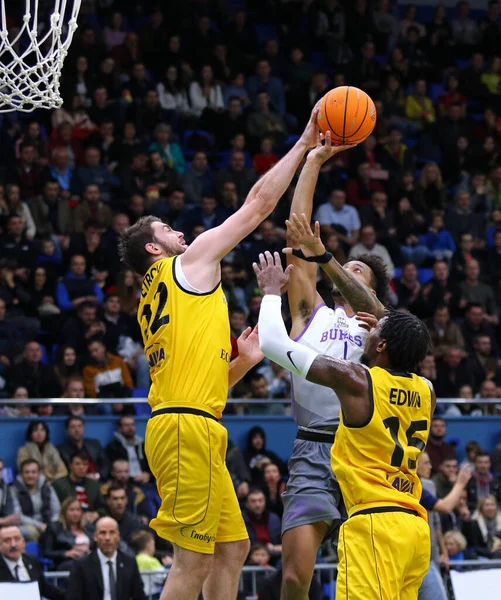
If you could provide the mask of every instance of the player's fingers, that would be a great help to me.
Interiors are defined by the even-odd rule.
[[[252,332],[252,327],[249,326],[242,332],[238,339],[238,340],[243,341],[245,341],[249,336]]]
[[[258,325],[257,323],[252,331],[253,334],[258,334],[259,332]]]
[[[301,223],[303,228],[306,233],[311,234],[312,234],[311,228],[309,220],[306,216],[305,213],[302,213],[301,216]]]
[[[275,266],[281,266],[281,262],[280,255],[278,251],[275,251],[273,256],[274,258],[274,262]]]
[[[305,233],[304,227],[300,218],[296,213],[293,213],[292,217],[292,221],[298,232],[301,235]]]
[[[262,271],[261,270],[255,261],[252,265],[254,271],[256,275],[260,275],[258,274]]]
[[[293,249],[289,247],[287,247],[282,250],[282,252],[285,254],[292,255],[293,253]]]
[[[288,280],[292,271],[294,267],[293,265],[288,265],[285,271],[286,280]]]
[[[259,260],[261,269],[265,269],[267,266],[267,262],[263,253],[260,253],[259,256]]]
[[[351,149],[357,146],[359,144],[354,144],[350,145],[338,145],[336,146],[337,152],[340,152]]]
[[[315,237],[320,238],[320,223],[317,221],[315,221],[314,227],[314,231]]]
[[[265,251],[265,256],[267,263],[268,266],[274,266],[274,260],[272,255],[271,252],[267,251]]]
[[[333,148],[332,147],[332,139],[331,132],[329,131],[327,131],[325,135],[325,146],[329,149]]]

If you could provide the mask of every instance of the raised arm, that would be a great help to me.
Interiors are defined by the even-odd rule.
[[[385,308],[370,288],[356,278],[354,274],[343,267],[331,254],[329,262],[321,263],[321,267],[335,284],[339,291],[355,313],[362,312],[373,314],[379,319],[384,315]],[[315,222],[314,233],[311,229],[307,215],[303,214],[299,217],[294,213],[289,221],[287,221],[287,228],[299,242],[300,248],[305,258],[312,259],[312,263],[316,266],[315,257],[328,257],[320,236],[320,223]],[[293,252],[294,248],[287,248],[283,251],[290,256]]]
[[[306,151],[317,144],[319,133],[317,122],[318,107],[315,107],[308,123],[300,139],[286,155],[254,185],[241,208],[221,225],[203,233],[194,241],[182,256],[181,261],[184,272],[191,285],[203,292],[211,289],[220,281],[220,260],[247,236],[272,212],[287,189]]]
[[[317,272],[317,265],[305,262],[292,255],[288,255],[287,262],[295,267],[292,272],[288,289],[288,297],[292,320],[291,337],[296,337],[302,330],[316,307],[324,301],[316,290]],[[307,218],[311,220],[314,193],[322,165],[334,155],[353,146],[333,146],[331,142],[331,135],[328,131],[325,137],[325,144],[322,143],[323,135],[321,134],[316,148],[309,153],[300,175],[294,194],[291,207],[291,218],[293,213],[300,214],[305,214]],[[287,233],[287,246],[294,248],[299,248],[299,242],[288,228]]]
[[[264,255],[260,255],[260,265],[254,264],[254,269],[260,287],[265,294],[261,306],[259,318],[259,338],[261,350],[271,360],[279,364],[289,371],[310,381],[333,389],[339,397],[346,422],[355,426],[366,422],[370,412],[367,374],[363,366],[358,363],[331,358],[294,341],[288,337],[281,313],[281,288],[287,283],[291,267],[284,273],[277,252],[274,257],[267,251]]]

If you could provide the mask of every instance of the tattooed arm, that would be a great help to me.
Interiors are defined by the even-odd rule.
[[[334,257],[329,262],[320,265],[335,284],[343,297],[348,302],[354,313],[365,312],[375,315],[379,320],[384,314],[384,306],[377,298],[374,291],[359,280],[354,274],[357,269],[356,261],[349,261],[354,263],[353,271],[345,269]],[[303,214],[300,219],[295,213],[287,223],[288,230],[297,240],[305,256],[319,256],[325,253],[325,248],[320,238],[320,227],[318,222],[315,223],[315,232],[312,231],[307,217]],[[283,251],[287,254],[292,254],[292,248],[287,248]],[[360,266],[360,271],[364,267]]]

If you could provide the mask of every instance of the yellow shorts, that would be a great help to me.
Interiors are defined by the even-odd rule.
[[[421,583],[428,570],[430,562],[430,533],[428,524],[424,519],[404,512],[375,512],[368,514],[354,515],[343,524],[340,530],[338,551],[339,557],[338,574],[336,586],[336,597],[346,600],[417,600]]]
[[[249,539],[231,477],[226,466],[227,430],[215,420],[203,416],[184,413],[178,414],[168,413],[150,418],[146,428],[145,449],[149,465],[155,478],[162,503],[156,518],[149,525],[163,538],[185,549],[205,554],[214,554],[215,542],[230,542]]]

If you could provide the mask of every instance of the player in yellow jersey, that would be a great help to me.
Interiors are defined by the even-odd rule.
[[[225,465],[227,433],[219,422],[227,399],[228,386],[234,385],[255,362],[236,359],[230,365],[230,331],[227,305],[220,283],[220,261],[229,252],[270,214],[288,187],[306,151],[319,143],[316,106],[303,134],[287,155],[255,184],[242,207],[221,225],[203,233],[188,247],[181,232],[175,231],[155,217],[142,218],[122,234],[120,244],[123,261],[144,277],[138,316],[152,379],[149,401],[153,410],[146,432],[146,452],[162,501],[158,514],[151,524],[158,534],[174,544],[174,561],[160,600],[196,600],[202,588],[205,600],[234,600],[237,594],[239,575],[249,549],[248,537],[231,479]],[[251,345],[250,355],[255,358],[250,337],[241,343]]]
[[[281,315],[281,291],[288,283],[288,272],[283,272],[278,253],[273,257],[267,252],[255,269],[259,284],[264,293],[259,320],[259,333],[261,348],[270,359],[312,382],[332,388],[340,400],[342,413],[331,454],[332,467],[340,485],[349,518],[341,527],[338,550],[339,558],[336,596],[348,600],[416,600],[421,582],[429,567],[430,536],[426,512],[420,504],[421,484],[416,472],[417,463],[425,448],[436,400],[431,384],[413,372],[429,350],[431,340],[426,326],[416,317],[408,313],[391,311],[370,332],[365,349],[369,370],[358,363],[322,355],[289,339]],[[326,253],[313,259],[322,262],[330,258]]]

